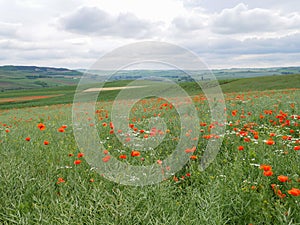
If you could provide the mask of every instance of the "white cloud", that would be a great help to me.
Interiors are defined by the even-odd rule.
[[[96,7],[82,7],[77,10],[69,15],[62,18],[60,22],[63,28],[67,31],[88,35],[107,36],[114,36],[128,38],[141,38],[146,37],[153,36],[155,32],[155,25],[157,24],[152,24],[148,21],[137,18],[134,14],[130,13],[122,13],[117,16],[110,15],[110,14]]]
[[[154,0],[150,1],[130,0],[92,0],[88,1],[80,0],[67,1],[55,0],[10,0],[0,0],[0,45],[1,51],[0,64],[12,64],[62,66],[74,68],[87,67],[97,60],[102,55],[120,46],[142,40],[160,40],[180,45],[197,53],[213,67],[227,66],[259,65],[260,61],[267,65],[285,65],[299,62],[300,42],[300,5],[298,0],[279,1],[275,0],[228,0],[224,1],[204,0]]]
[[[3,36],[1,37],[15,38],[17,35],[18,30],[21,26],[21,24],[19,23],[11,23],[1,22],[0,20],[0,37]]]
[[[292,13],[285,15],[281,15],[280,11],[259,8],[249,9],[247,5],[241,3],[234,7],[235,8],[225,9],[219,14],[215,18],[212,23],[212,31],[223,34],[249,33],[258,32],[276,32],[279,30],[296,28],[300,29],[300,15],[297,13]]]
[[[175,28],[182,32],[191,31],[200,30],[206,27],[206,18],[202,16],[188,16],[190,17],[184,16],[186,17],[180,16],[182,17],[177,17],[173,19],[172,23]]]

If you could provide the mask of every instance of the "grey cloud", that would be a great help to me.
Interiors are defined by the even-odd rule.
[[[9,23],[1,22],[0,20],[0,36],[5,37],[11,38],[15,38],[17,35],[18,30],[21,26],[21,24],[13,23]]]
[[[292,54],[300,52],[300,32],[295,34],[276,38],[248,38],[243,41],[228,37],[217,38],[212,40],[207,41],[207,43],[197,41],[197,40],[192,41],[188,41],[182,44],[190,49],[192,49],[196,52],[202,54],[210,53],[214,54],[223,55],[232,55],[270,54]]]
[[[205,21],[200,17],[176,17],[172,22],[173,26],[179,30],[184,32],[185,31],[193,31],[201,29],[205,27]]]
[[[60,20],[62,26],[65,30],[76,33],[89,35],[110,36],[114,36],[126,38],[143,38],[149,36],[154,32],[155,28],[155,24],[152,24],[147,21],[139,19],[134,15],[130,13],[122,14],[115,16],[111,15],[100,9],[95,7],[82,7],[73,13],[62,18]]]
[[[228,9],[224,9],[221,13],[217,15],[211,25],[212,27],[212,31],[217,33],[224,34],[250,33],[253,32],[275,32],[279,30],[284,29],[300,28],[300,15],[296,13],[292,13],[287,15],[282,15],[277,11],[273,11],[261,8],[249,9],[245,4],[241,3],[236,6],[236,7]]]
[[[183,6],[188,9],[197,9],[199,8],[204,9],[208,12],[218,13],[227,8],[232,8],[241,3],[247,4],[250,8],[260,8],[276,10],[280,9],[281,11],[285,13],[296,12],[300,11],[300,5],[298,0],[279,1],[277,0],[253,0],[249,1],[245,0],[228,0],[224,1],[214,0],[177,0],[182,2]]]

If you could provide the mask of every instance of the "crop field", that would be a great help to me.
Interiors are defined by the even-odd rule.
[[[125,165],[142,167],[154,164],[161,168],[164,178],[161,182],[146,186],[123,185],[111,181],[104,170],[88,163],[89,152],[83,148],[79,148],[74,137],[72,115],[74,107],[71,101],[63,101],[66,96],[70,99],[75,88],[69,87],[61,92],[54,88],[45,95],[61,95],[56,102],[51,98],[42,100],[44,104],[28,105],[21,103],[13,108],[3,104],[0,113],[0,224],[196,224],[300,224],[300,102],[299,75],[292,75],[293,79],[287,79],[282,76],[266,78],[250,78],[224,82],[221,86],[224,92],[226,120],[222,123],[211,120],[208,99],[201,93],[196,93],[192,85],[182,84],[190,95],[197,110],[198,117],[197,132],[191,129],[183,135],[192,143],[188,148],[181,149],[182,153],[188,155],[188,162],[178,171],[171,173],[173,165],[167,165],[165,159],[170,156],[180,141],[183,124],[175,106],[162,98],[145,98],[135,103],[126,119],[128,123],[127,129],[116,129],[112,120],[113,96],[118,92],[109,90],[96,105],[94,114],[87,117],[87,125],[81,132],[87,132],[96,128],[98,137],[106,150],[94,149],[100,164],[109,167],[111,161],[115,160]],[[223,137],[223,142],[215,159],[204,171],[199,168],[207,143]],[[166,126],[158,127],[150,121],[163,120]],[[19,92],[7,93],[1,98],[17,97]],[[215,129],[220,126],[225,127],[224,134],[216,134]],[[143,150],[142,144],[154,146],[150,151]],[[43,95],[37,90],[35,95]],[[34,96],[31,91],[27,96]]]

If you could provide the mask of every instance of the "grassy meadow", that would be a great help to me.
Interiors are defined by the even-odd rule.
[[[218,124],[211,120],[207,101],[205,97],[193,83],[179,83],[193,99],[199,116],[199,136],[194,136],[192,130],[186,135],[193,141],[198,140],[198,145],[181,150],[191,154],[189,161],[181,170],[157,184],[142,187],[121,185],[107,180],[104,174],[99,173],[85,161],[84,149],[78,149],[74,137],[72,123],[72,102],[76,86],[20,91],[7,91],[0,94],[0,99],[11,98],[11,101],[0,103],[0,224],[180,224],[253,224],[300,224],[300,75],[281,76],[237,79],[220,81],[226,103],[227,123]],[[174,107],[168,102],[159,98],[149,98],[138,101],[128,117],[128,130],[115,130],[111,118],[111,109],[113,100],[119,91],[107,91],[100,95],[95,114],[96,123],[90,124],[90,128],[96,128],[106,150],[102,159],[103,163],[108,163],[111,157],[129,165],[143,166],[161,163],[174,149],[180,137],[180,118]],[[213,132],[216,126],[226,126],[226,130],[221,148],[216,158],[205,171],[200,171],[198,167],[208,141],[221,138]],[[133,136],[141,140],[156,140],[155,136],[164,136],[164,141],[152,151],[138,151],[124,146],[116,137],[116,133],[123,134],[127,142]],[[149,129],[147,118],[159,117],[167,123],[167,130]],[[42,96],[45,95],[58,95],[52,98],[21,101],[13,101],[17,96]],[[118,81],[105,84],[112,87],[125,85],[130,81]]]

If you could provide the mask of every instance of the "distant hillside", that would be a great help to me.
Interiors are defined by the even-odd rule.
[[[61,77],[68,76],[81,76],[82,72],[77,71],[64,68],[41,67],[33,66],[16,66],[8,65],[6,66],[0,66],[0,73],[3,77],[4,74],[2,73],[6,73],[8,75],[18,75],[16,76],[29,74],[31,76],[49,77],[56,76],[54,77],[61,76]]]
[[[14,66],[11,65],[7,66],[0,66],[0,92],[11,90],[35,89],[44,88],[77,85],[79,80],[86,70],[72,70],[64,68],[39,67],[35,66]],[[215,75],[218,80],[229,80],[243,78],[263,77],[267,76],[284,75],[283,77],[289,75],[295,75],[300,73],[300,67],[277,67],[273,68],[241,68],[221,69],[217,69],[210,71],[206,70],[198,71],[189,71],[187,72],[202,80],[210,79],[211,71]],[[149,77],[162,77],[176,81],[183,82],[192,81],[191,77],[181,70],[121,70],[116,72],[114,71],[98,71],[89,71],[90,75],[89,77],[93,82],[94,80],[101,81],[105,81],[105,76],[111,74],[115,74],[109,78],[110,81],[127,80],[134,80]]]
[[[44,87],[50,87],[72,85],[77,84],[78,80],[82,75],[83,73],[75,70],[71,70],[64,68],[39,67],[35,66],[15,66],[9,65],[7,66],[0,66],[0,91],[10,90],[27,89],[32,89]]]
[[[7,91],[0,94],[0,109],[37,106],[59,104],[69,104],[73,102],[76,89],[76,86],[60,86],[60,87],[36,89],[32,90]],[[300,74],[298,75],[279,75],[249,78],[245,78],[221,80],[219,82],[221,88],[224,93],[240,92],[273,90],[294,89],[300,89]],[[202,92],[198,84],[194,82],[179,82],[179,85],[191,96],[202,93]],[[112,90],[110,91],[102,91],[97,100],[109,101],[114,100],[121,90]],[[104,87],[122,87],[128,85],[132,80],[123,80],[121,81],[113,81],[105,83]],[[87,91],[85,98],[89,100],[89,94]],[[139,81],[142,86],[144,81]]]

